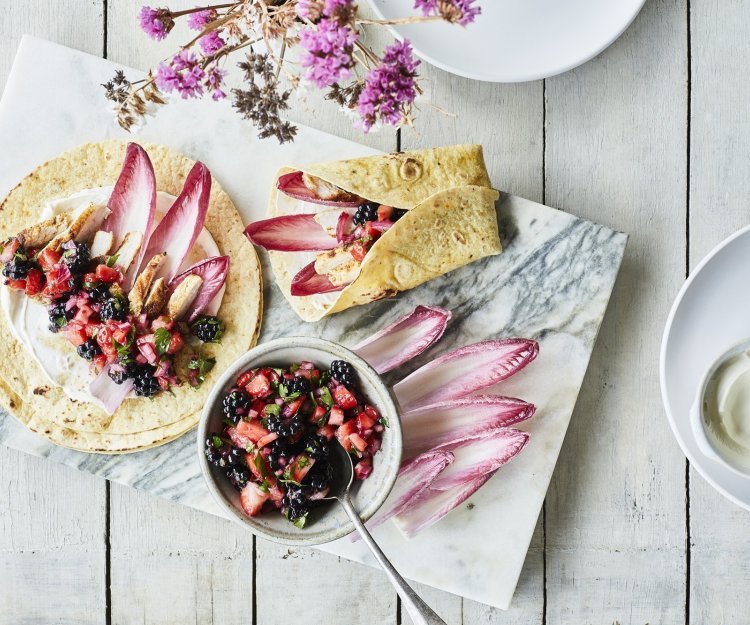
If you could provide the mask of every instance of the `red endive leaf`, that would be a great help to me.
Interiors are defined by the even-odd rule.
[[[442,308],[418,305],[410,314],[400,318],[353,348],[355,352],[363,358],[379,373],[386,373],[422,353],[441,338],[451,317],[451,312]]]
[[[126,149],[125,159],[119,176],[116,182],[108,203],[111,212],[102,226],[104,230],[112,233],[114,240],[113,249],[117,249],[128,232],[140,232],[143,236],[142,245],[133,265],[134,269],[140,266],[150,234],[152,230],[156,212],[156,184],[154,170],[148,154],[142,147],[134,143],[129,143]]]
[[[454,461],[449,465],[418,495],[410,501],[407,507],[394,517],[394,523],[408,536],[412,536],[435,523],[466,500],[475,492],[502,466],[517,456],[528,443],[529,435],[525,432],[511,428],[496,428],[485,433],[460,438],[435,448],[433,452],[444,451],[454,454]]]
[[[372,530],[408,508],[410,502],[419,496],[454,459],[454,455],[450,452],[444,451],[428,451],[403,464],[400,470],[395,484],[387,499],[376,515],[367,524],[368,529]],[[355,532],[351,537],[352,541],[356,541],[361,537]]]
[[[395,385],[393,389],[404,411],[413,410],[422,406],[467,396],[474,392],[491,386],[511,376],[522,369],[537,357],[539,346],[535,340],[520,339],[492,340],[484,341],[467,346],[444,355],[420,368]]]
[[[324,200],[320,198],[312,191],[305,186],[303,179],[303,172],[296,171],[280,176],[277,182],[277,188],[283,193],[295,199],[317,204],[330,206],[353,207],[358,206],[359,201]]]
[[[196,275],[202,278],[202,284],[195,298],[186,313],[189,323],[203,313],[214,315],[218,312],[220,301],[219,295],[225,283],[229,268],[230,262],[229,256],[207,258],[193,265],[175,277],[170,285],[172,291],[189,275]]]
[[[324,293],[340,291],[344,289],[346,285],[337,286],[332,284],[327,276],[319,274],[315,271],[314,261],[304,267],[296,274],[291,283],[291,287],[290,291],[292,296],[306,296]]]
[[[211,189],[211,174],[204,164],[197,162],[188,174],[181,193],[156,227],[149,240],[147,250],[143,258],[147,260],[160,253],[166,252],[167,256],[158,274],[165,277],[170,281],[174,278],[184,260],[192,248],[204,224],[208,208]]]
[[[463,438],[482,434],[497,428],[514,425],[532,417],[535,411],[535,406],[519,399],[501,396],[490,395],[488,396],[472,396],[428,405],[409,412],[403,413],[401,418],[404,434],[404,456],[408,458],[429,449]]]
[[[272,218],[253,222],[246,227],[245,234],[252,243],[269,251],[322,251],[336,248],[339,244],[336,239],[327,233],[314,218],[315,214],[296,214]]]

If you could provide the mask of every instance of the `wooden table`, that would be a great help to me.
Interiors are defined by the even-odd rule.
[[[483,142],[495,186],[600,222],[631,235],[626,257],[511,610],[504,612],[425,587],[419,590],[450,624],[690,624],[747,623],[750,617],[748,515],[717,494],[688,466],[669,430],[659,395],[658,352],[662,329],[672,300],[690,268],[717,242],[748,222],[750,125],[747,121],[750,3],[732,0],[650,0],[632,27],[610,49],[580,68],[545,81],[519,85],[483,85],[424,66],[432,102],[458,116],[452,118],[423,103],[416,129],[360,136],[330,107],[294,111],[297,120],[387,150],[460,142]],[[306,625],[369,625],[409,623],[383,573],[308,549],[289,549],[255,539],[234,525],[36,458],[4,449],[0,451],[0,623],[104,623]],[[21,33],[27,32],[143,69],[168,54],[176,43],[154,44],[138,31],[134,18],[140,4],[130,0],[4,0],[0,5],[0,85],[4,84]]]

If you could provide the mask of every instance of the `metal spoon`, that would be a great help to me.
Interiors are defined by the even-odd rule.
[[[400,598],[404,607],[415,625],[447,625],[444,621],[422,600],[400,575],[386,557],[361,520],[352,503],[350,492],[354,475],[354,468],[350,454],[346,452],[341,443],[331,445],[331,455],[329,459],[334,469],[334,477],[326,500],[337,500],[342,506],[390,580]]]

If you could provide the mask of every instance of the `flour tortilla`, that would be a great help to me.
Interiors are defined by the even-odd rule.
[[[375,242],[366,255],[357,278],[340,293],[299,297],[291,295],[291,282],[306,258],[308,263],[314,255],[302,256],[289,252],[269,252],[271,263],[278,285],[295,311],[304,321],[316,321],[327,315],[393,295],[412,288],[469,263],[501,252],[495,205],[500,193],[491,188],[480,145],[461,145],[281,169],[276,177],[298,170],[314,175],[368,200],[409,210],[404,216]],[[288,214],[278,201],[281,195],[274,180],[268,211],[270,217]],[[328,210],[329,206],[306,204],[304,209]]]
[[[205,226],[215,240],[221,254],[231,256],[230,269],[219,315],[227,327],[220,345],[201,345],[200,353],[216,358],[216,365],[200,388],[195,389],[186,384],[152,398],[128,398],[111,416],[94,404],[72,401],[59,386],[51,383],[35,360],[15,338],[4,315],[0,315],[0,403],[21,421],[56,443],[86,451],[109,452],[133,451],[167,441],[190,429],[196,424],[213,382],[238,357],[257,342],[262,315],[262,279],[257,255],[243,235],[243,223],[230,199],[214,179]],[[0,240],[5,238],[40,220],[40,212],[50,200],[66,197],[83,189],[114,185],[124,159],[126,142],[108,141],[80,146],[42,165],[23,180],[0,205]],[[194,160],[160,145],[142,144],[150,156],[156,175],[157,189],[177,197]],[[177,358],[177,369],[182,372],[191,350],[188,345]],[[66,344],[65,349],[75,350]]]

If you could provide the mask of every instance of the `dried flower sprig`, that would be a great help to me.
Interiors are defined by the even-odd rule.
[[[419,64],[408,40],[392,43],[379,55],[365,43],[367,27],[441,20],[464,26],[474,21],[481,11],[476,0],[414,0],[414,6],[421,14],[390,20],[367,19],[360,16],[355,0],[237,0],[224,4],[215,4],[181,11],[143,6],[137,16],[141,27],[152,39],[163,40],[169,35],[178,19],[185,18],[188,27],[198,34],[140,81],[129,81],[121,70],[103,86],[121,127],[130,130],[142,124],[146,115],[167,102],[170,95],[179,94],[182,99],[199,98],[209,95],[215,100],[222,100],[231,92],[233,107],[256,127],[260,138],[274,137],[281,143],[294,140],[297,128],[281,116],[288,110],[291,94],[305,82],[326,92],[325,97],[357,116],[356,123],[365,133],[385,124],[397,127],[413,123],[414,102],[421,91],[417,71]],[[244,82],[230,89],[225,85],[228,73],[224,67],[229,56],[247,47],[239,64]],[[262,52],[252,49],[256,44],[264,46]]]

